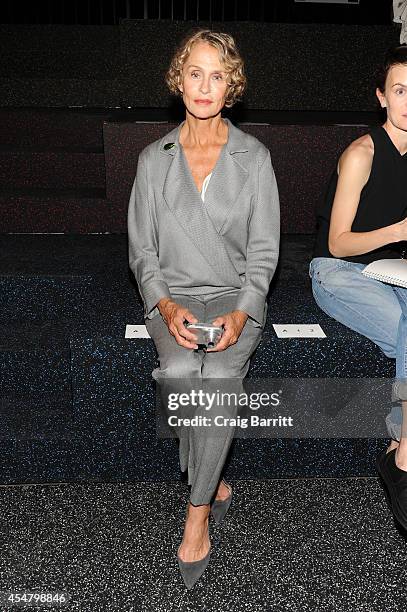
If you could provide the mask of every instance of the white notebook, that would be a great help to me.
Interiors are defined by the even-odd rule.
[[[362,273],[369,277],[391,284],[404,287],[407,287],[407,259],[403,259],[384,259],[375,261],[367,265],[362,271]]]

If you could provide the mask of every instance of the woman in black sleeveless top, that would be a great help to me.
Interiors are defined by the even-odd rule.
[[[318,230],[314,256],[309,267],[314,298],[323,311],[343,324],[369,338],[379,346],[387,356],[396,359],[396,382],[394,386],[399,400],[407,400],[407,290],[366,277],[361,272],[367,264],[378,259],[399,258],[407,240],[407,45],[402,45],[388,51],[379,75],[376,93],[382,108],[386,108],[387,118],[383,126],[372,129],[370,133],[355,140],[342,154],[330,182],[325,203],[318,216]],[[377,466],[389,489],[394,513],[399,522],[407,529],[407,436],[407,401],[402,401],[404,419],[400,407],[394,408],[386,420],[391,442],[389,448],[377,458]]]

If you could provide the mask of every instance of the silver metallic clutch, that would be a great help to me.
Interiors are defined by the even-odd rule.
[[[213,325],[205,323],[187,323],[186,328],[197,336],[197,342],[198,346],[202,346],[206,348],[214,348],[218,343],[223,334],[223,327]]]

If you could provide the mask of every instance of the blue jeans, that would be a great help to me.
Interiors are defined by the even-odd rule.
[[[361,273],[365,265],[335,258],[317,257],[310,262],[309,273],[312,280],[312,291],[317,304],[328,315],[353,330],[372,340],[387,356],[396,360],[396,379],[393,389],[393,399],[407,399],[406,390],[407,368],[407,289],[387,284],[365,276]],[[387,428],[391,438],[399,441],[401,433],[402,415],[400,405],[395,405],[386,419]]]

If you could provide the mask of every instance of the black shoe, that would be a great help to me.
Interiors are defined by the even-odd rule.
[[[394,516],[403,528],[407,530],[407,472],[398,468],[395,462],[395,458],[396,448],[389,452],[384,451],[376,458],[376,466],[388,490],[390,496],[392,509]]]

